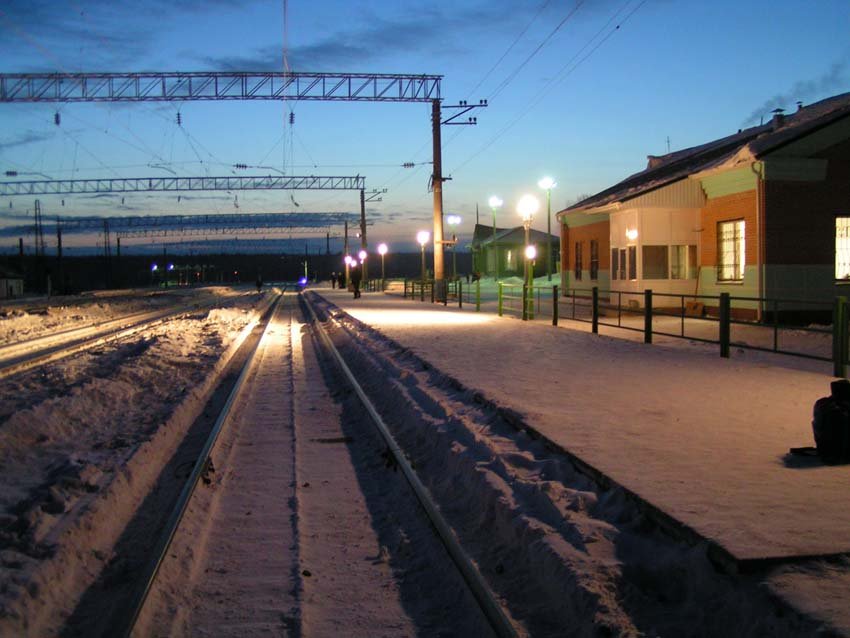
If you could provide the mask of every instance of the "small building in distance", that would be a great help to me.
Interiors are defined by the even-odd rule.
[[[740,316],[760,317],[770,309],[765,299],[797,300],[796,306],[783,302],[783,310],[808,310],[814,300],[830,302],[835,295],[850,293],[850,92],[804,107],[787,116],[777,109],[769,122],[702,145],[659,156],[649,156],[646,169],[555,214],[561,225],[562,284],[565,289],[599,288],[641,294],[646,288],[661,293],[716,296],[723,292],[731,293],[733,310]]]
[[[24,284],[23,276],[5,267],[0,267],[0,299],[13,299],[23,296]]]
[[[503,277],[514,276],[522,277],[524,272],[525,231],[523,226],[504,228],[476,224],[472,241],[469,246],[473,254],[473,269],[482,275]],[[532,228],[529,232],[529,242],[537,248],[537,256],[534,267],[534,277],[546,275],[547,268],[545,251],[548,237],[549,250],[552,251],[552,266],[553,274],[558,274],[558,248],[560,241],[558,237]]]

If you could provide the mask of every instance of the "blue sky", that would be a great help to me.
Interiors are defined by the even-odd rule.
[[[0,5],[0,71],[134,71],[281,70],[284,44],[292,71],[315,71],[441,74],[444,103],[488,98],[490,106],[477,112],[478,126],[443,127],[446,212],[462,215],[461,235],[471,233],[477,202],[484,222],[491,220],[486,199],[495,192],[506,202],[497,222],[503,227],[520,223],[514,207],[522,193],[537,192],[536,181],[546,173],[557,179],[553,210],[600,190],[645,167],[646,155],[676,150],[708,141],[755,123],[777,105],[793,111],[797,99],[807,103],[850,90],[850,8],[845,1],[773,2],[641,0],[408,2],[289,1],[284,22],[284,2],[213,0],[11,0]],[[287,102],[0,105],[0,169],[65,178],[168,175],[228,175],[235,163],[273,166],[289,175],[365,175],[368,188],[387,189],[382,202],[369,205],[371,246],[384,239],[398,246],[411,241],[418,228],[430,228],[430,106],[418,104]],[[287,192],[239,192],[237,209],[229,195],[185,196],[143,194],[121,198],[42,197],[45,213],[114,215],[225,212],[358,211],[357,193],[296,192],[297,210]],[[0,212],[25,213],[34,204],[25,198],[0,198]],[[533,225],[545,230],[545,218],[540,214]]]

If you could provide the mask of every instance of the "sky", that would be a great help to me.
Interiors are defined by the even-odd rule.
[[[457,231],[462,239],[471,235],[478,206],[482,223],[493,223],[487,200],[494,193],[505,201],[496,218],[501,228],[520,224],[516,202],[527,192],[541,197],[541,208],[532,226],[546,230],[545,195],[536,184],[546,174],[557,181],[551,204],[553,212],[645,168],[647,156],[694,146],[758,123],[778,106],[793,112],[797,101],[807,104],[850,90],[850,8],[845,1],[772,2],[640,0],[543,0],[534,2],[458,0],[452,3],[210,0],[5,0],[0,6],[0,72],[188,71],[283,70],[285,60],[292,71],[440,74],[443,106],[488,99],[488,107],[475,110],[476,126],[443,126],[444,211],[463,218]],[[0,171],[18,170],[18,179],[231,175],[258,174],[365,176],[367,189],[387,190],[367,206],[370,247],[384,240],[397,250],[411,249],[417,229],[432,229],[430,104],[226,101],[123,104],[0,104]],[[359,212],[359,194],[345,191],[229,193],[141,194],[121,196],[40,197],[44,215],[127,215],[253,212]],[[22,223],[15,217],[32,215],[32,198],[0,198],[0,224]],[[239,171],[233,164],[270,167]],[[16,241],[0,238],[0,247]]]

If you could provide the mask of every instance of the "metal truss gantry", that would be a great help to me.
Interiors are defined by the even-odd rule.
[[[158,177],[140,178],[81,179],[69,180],[45,180],[0,182],[0,196],[47,195],[107,193],[202,191],[269,190],[364,190],[366,177],[271,176],[180,177]]]
[[[194,215],[130,216],[106,217],[95,216],[65,217],[44,218],[43,228],[45,232],[55,233],[59,228],[63,234],[87,234],[95,232],[110,232],[119,237],[158,237],[182,235],[194,236],[223,234],[235,231],[252,235],[273,232],[295,232],[324,230],[358,220],[359,216],[353,213],[299,212],[295,213],[273,213]],[[32,232],[33,224],[0,227],[0,237],[13,237]]]
[[[0,102],[184,101],[189,100],[288,100],[426,102],[440,98],[441,75],[370,74],[283,72],[176,72],[170,73],[143,72],[139,73],[12,73],[0,74]]]

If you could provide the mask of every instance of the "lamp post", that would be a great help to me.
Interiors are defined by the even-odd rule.
[[[493,243],[494,263],[495,267],[494,271],[496,281],[499,277],[499,263],[498,252],[496,246],[496,211],[502,206],[503,202],[499,197],[494,195],[489,198],[488,202],[493,214]]]
[[[384,287],[385,276],[384,259],[388,251],[388,247],[386,243],[380,243],[377,248],[378,252],[381,257],[381,271],[382,275],[381,279],[382,283],[382,291]]]
[[[517,210],[522,219],[525,233],[525,274],[524,278],[527,283],[528,297],[533,299],[533,272],[532,259],[528,258],[530,253],[529,248],[533,248],[530,243],[530,228],[533,218],[539,207],[539,202],[536,197],[529,195],[525,195],[519,199],[517,206]],[[527,316],[527,308],[524,308],[524,316]]]
[[[456,257],[456,247],[457,237],[453,230],[452,237],[452,254],[453,270],[452,268],[453,279],[457,280]],[[461,223],[461,217],[457,215],[448,215],[446,219],[448,225],[453,228]]]
[[[546,191],[547,197],[547,236],[546,249],[547,277],[550,282],[552,278],[552,253],[550,240],[551,236],[551,189],[558,185],[550,176],[545,176],[538,182],[538,186],[542,189]]]
[[[420,245],[421,249],[421,280],[424,286],[426,266],[425,257],[425,246],[428,242],[430,238],[430,232],[423,230],[417,233],[417,241]]]

